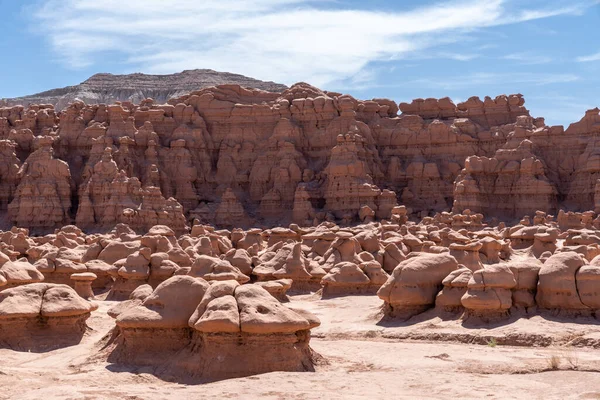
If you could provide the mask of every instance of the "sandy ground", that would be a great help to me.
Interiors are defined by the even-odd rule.
[[[495,325],[490,327],[466,326],[460,320],[429,314],[404,324],[382,321],[379,314],[380,300],[375,296],[354,296],[324,300],[311,296],[295,296],[290,305],[308,308],[320,316],[323,325],[315,330],[310,346],[322,356],[314,373],[273,373],[200,385],[183,385],[159,380],[148,369],[128,370],[104,362],[98,355],[100,340],[114,324],[105,312],[112,304],[105,301],[88,321],[90,330],[80,345],[41,354],[0,350],[0,399],[232,399],[375,399],[379,398],[410,399],[486,398],[491,399],[600,399],[600,350],[596,348],[600,339],[600,326],[593,320],[581,320],[565,323],[538,316]]]

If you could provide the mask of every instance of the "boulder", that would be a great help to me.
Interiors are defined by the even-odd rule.
[[[539,308],[544,309],[570,310],[575,311],[588,309],[579,296],[576,280],[576,275],[580,268],[586,265],[586,260],[579,253],[568,251],[558,253],[548,258],[539,271],[539,278],[537,287],[536,302]]]
[[[458,268],[458,264],[455,258],[448,254],[423,254],[408,259],[400,263],[394,270],[389,278],[376,294],[383,300],[386,314],[391,317],[408,318],[424,311],[434,305],[437,294],[442,288],[442,282],[450,273]]]

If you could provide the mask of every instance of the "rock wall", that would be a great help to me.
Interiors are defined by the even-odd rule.
[[[149,98],[136,105],[128,102],[90,105],[77,101],[60,113],[47,105],[0,107],[0,212],[5,223],[43,230],[74,222],[86,229],[104,229],[125,222],[135,229],[144,229],[163,223],[182,231],[193,218],[223,226],[271,225],[293,222],[305,225],[328,220],[358,223],[360,208],[374,212],[377,218],[390,218],[392,209],[399,203],[424,214],[453,209],[458,213],[466,209],[503,218],[515,218],[540,209],[551,212],[563,207],[568,210],[591,210],[599,203],[600,160],[595,144],[600,128],[600,109],[589,110],[581,121],[567,128],[545,126],[543,119],[530,118],[521,95],[475,98],[456,105],[448,99],[421,99],[398,105],[387,99],[363,101],[300,83],[278,94],[228,84],[200,90],[159,105]]]

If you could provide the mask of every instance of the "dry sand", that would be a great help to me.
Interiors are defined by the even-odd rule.
[[[151,369],[128,370],[102,361],[101,340],[114,324],[106,312],[113,302],[101,302],[100,309],[87,321],[90,329],[80,345],[41,354],[0,350],[0,399],[208,399],[253,398],[276,399],[373,399],[379,398],[410,399],[486,398],[495,399],[600,399],[600,326],[591,319],[564,323],[540,316],[496,325],[488,329],[475,326],[465,327],[458,319],[443,319],[430,313],[412,322],[403,324],[380,321],[379,309],[381,302],[376,296],[353,296],[319,301],[317,295],[294,297],[290,305],[304,307],[313,311],[321,318],[322,326],[316,329],[310,346],[321,355],[315,373],[273,373],[200,385],[183,385],[164,381],[153,376]],[[516,347],[502,343],[521,344]]]

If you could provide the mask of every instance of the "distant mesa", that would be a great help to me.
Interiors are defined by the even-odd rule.
[[[245,87],[259,89],[271,92],[280,92],[288,88],[284,85],[272,82],[267,82],[236,74],[225,72],[220,72],[209,69],[195,69],[167,75],[153,75],[138,73],[123,75],[116,75],[108,73],[98,73],[81,83],[77,85],[54,89],[31,95],[16,98],[0,99],[0,107],[5,106],[39,104],[52,104],[58,110],[63,110],[71,103],[77,100],[83,101],[87,104],[113,103],[117,101],[124,101],[139,103],[147,98],[153,98],[156,102],[163,103],[172,98],[181,96],[192,91],[214,86],[228,84],[237,84]]]

